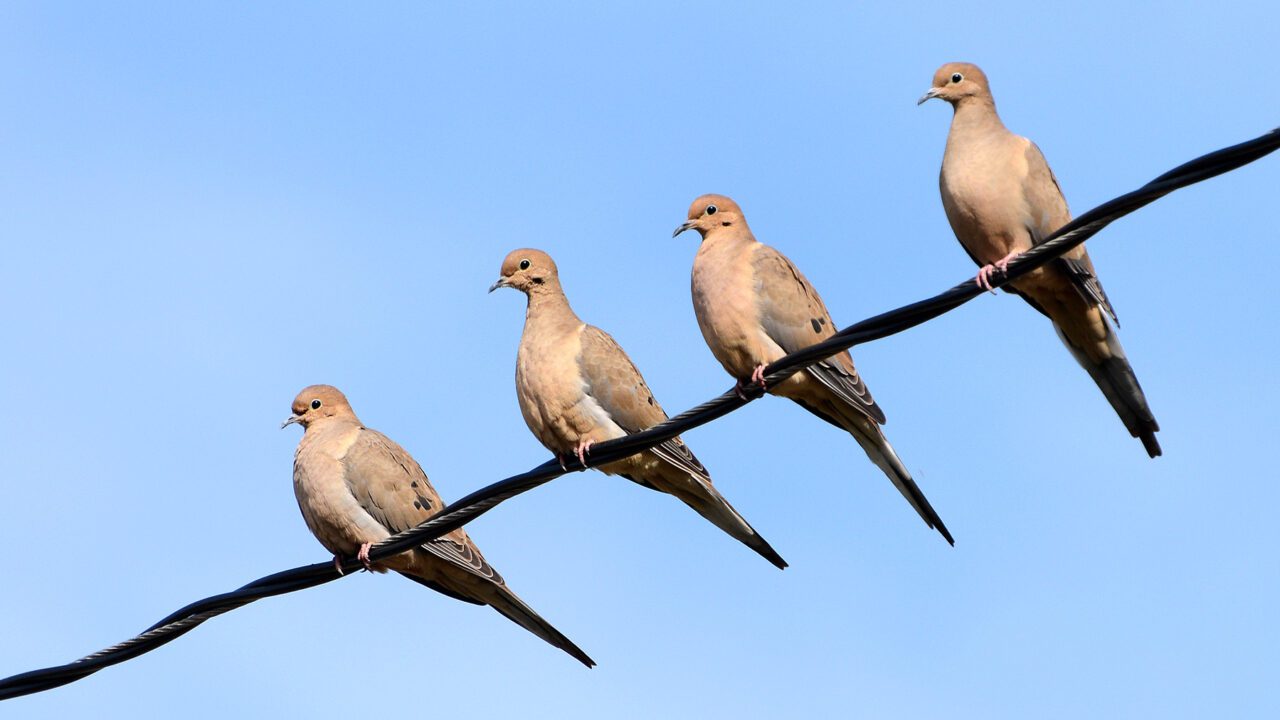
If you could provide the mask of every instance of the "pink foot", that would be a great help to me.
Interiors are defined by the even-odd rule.
[[[994,266],[989,264],[981,267],[975,279],[975,284],[995,295],[995,292],[990,283],[989,278],[992,272],[994,272]]]
[[[764,376],[765,364],[759,364],[754,369],[750,378],[751,383],[756,384],[763,390],[767,390],[767,387]],[[746,384],[742,380],[738,380],[735,385],[734,391],[742,400],[750,400],[745,391]]]
[[[589,451],[590,448],[594,443],[588,440],[580,440],[575,448],[575,453],[577,458],[584,468],[589,467],[584,457]]]
[[[362,544],[357,554],[357,558],[364,564],[366,570],[373,571],[374,569],[369,557],[369,553],[372,543],[367,542]]]
[[[759,364],[755,368],[751,377],[752,381],[760,386],[762,390],[767,390],[767,386],[764,373],[765,365],[763,364]]]
[[[994,294],[995,290],[992,286],[990,279],[997,271],[1003,275],[1006,271],[1009,263],[1021,253],[1015,250],[992,264],[988,264],[980,268],[975,280],[975,283],[979,286]]]

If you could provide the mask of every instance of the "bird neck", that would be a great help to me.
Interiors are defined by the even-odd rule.
[[[954,106],[954,114],[951,128],[952,132],[963,132],[972,130],[1005,129],[998,115],[992,98],[988,96],[971,95],[960,99]]]
[[[549,278],[541,284],[531,286],[527,294],[526,324],[538,321],[543,318],[557,319],[562,318],[568,319],[578,324],[582,323],[572,309],[557,279]]]
[[[362,426],[358,419],[352,414],[347,415],[331,416],[316,419],[310,422],[306,428],[300,443],[299,449],[310,446],[315,443],[322,442],[325,437],[332,437],[335,433],[339,434]]]
[[[727,227],[716,227],[707,232],[703,238],[703,246],[727,246],[752,243],[756,241],[750,230],[743,223]]]

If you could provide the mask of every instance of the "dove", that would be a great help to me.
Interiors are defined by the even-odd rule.
[[[1006,271],[1008,263],[1072,219],[1062,191],[1040,149],[1032,141],[1008,131],[998,116],[986,76],[977,66],[967,63],[947,63],[936,71],[932,86],[917,103],[937,98],[952,104],[954,110],[940,174],[941,199],[949,222],[961,245],[980,268],[975,283],[991,290],[991,276]],[[1060,339],[1095,382],[1133,437],[1140,439],[1151,458],[1163,454],[1155,434],[1160,429],[1112,324],[1119,326],[1118,318],[1100,282],[1084,244],[1004,287],[1051,320]]]
[[[575,454],[585,467],[591,444],[639,432],[668,419],[641,375],[621,346],[607,333],[582,321],[573,311],[562,289],[556,264],[544,251],[518,248],[503,260],[499,278],[489,289],[514,288],[527,295],[526,317],[517,355],[516,386],[519,405],[528,428],[545,447],[559,457]],[[707,470],[678,436],[628,458],[599,466],[598,470],[677,497],[694,511],[780,568],[788,565],[714,486]]]
[[[717,360],[741,387],[748,379],[764,387],[764,367],[780,358],[831,337],[838,330],[817,291],[795,265],[779,251],[756,240],[738,204],[726,196],[710,194],[697,198],[689,208],[687,221],[677,228],[673,237],[693,228],[703,237],[692,269],[692,295],[696,317],[704,338]],[[881,431],[886,418],[855,369],[848,351],[843,351],[794,374],[766,391],[792,400],[819,417],[851,434],[874,464],[882,470],[930,528],[935,529],[953,546],[953,537]]]
[[[335,567],[343,556],[356,555],[371,571],[384,572],[390,568],[410,579],[447,596],[473,604],[486,605],[591,668],[595,662],[513,593],[461,527],[403,553],[371,564],[369,547],[401,531],[411,529],[440,512],[444,504],[418,463],[396,442],[360,422],[343,393],[329,385],[314,385],[303,389],[292,402],[292,414],[281,427],[297,423],[305,429],[294,459],[294,491],[307,526],[324,547],[335,556]]]

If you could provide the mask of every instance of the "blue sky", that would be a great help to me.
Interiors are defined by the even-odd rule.
[[[969,59],[987,70],[1005,124],[1040,144],[1077,213],[1129,190],[1183,161],[1280,126],[1275,76],[1275,3],[913,4],[908,7],[727,5],[678,3],[538,5],[124,3],[101,5],[15,2],[0,7],[0,213],[5,229],[0,267],[1,543],[8,549],[0,612],[0,676],[68,661],[127,637],[185,603],[327,555],[305,529],[290,487],[297,428],[278,430],[298,389],[321,381],[344,388],[362,419],[410,449],[448,500],[547,459],[518,414],[512,381],[524,301],[516,292],[485,294],[508,250],[529,245],[552,253],[577,313],[617,337],[672,414],[732,384],[701,341],[687,291],[696,237],[669,238],[694,196],[717,191],[738,199],[758,237],[784,251],[810,276],[841,325],[944,289],[975,271],[946,225],[936,186],[950,109],[916,102],[941,62]],[[55,691],[4,703],[12,717],[461,715],[571,718],[856,717],[1263,717],[1278,713],[1280,567],[1275,561],[1276,297],[1278,156],[1168,197],[1105,230],[1089,247],[1122,322],[1121,337],[1161,425],[1165,457],[1149,461],[1042,319],[1014,297],[984,297],[941,319],[853,353],[889,420],[886,433],[958,540],[953,549],[925,528],[849,437],[772,397],[685,436],[727,496],[792,565],[781,573],[671,499],[593,472],[566,477],[493,510],[469,530],[515,591],[601,663],[591,672],[488,610],[452,601],[399,578],[365,574],[235,611],[150,654]]]

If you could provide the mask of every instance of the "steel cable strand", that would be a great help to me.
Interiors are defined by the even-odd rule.
[[[167,616],[137,636],[68,664],[25,672],[0,681],[0,701],[47,690],[81,679],[109,666],[137,657],[172,641],[211,618],[260,599],[317,586],[343,577],[329,561],[287,570],[258,579],[234,591],[197,601]],[[1084,242],[1110,223],[1178,189],[1244,166],[1280,148],[1280,128],[1246,142],[1204,155],[1159,176],[1142,187],[1105,203],[1079,216],[1009,263],[1007,271],[991,278],[996,288],[1028,273]],[[827,340],[781,358],[765,368],[766,384],[776,384],[807,366],[853,346],[888,337],[928,321],[954,309],[985,292],[971,278],[938,295],[881,314],[846,327]],[[561,475],[586,469],[572,456],[563,465],[552,459],[524,473],[493,483],[456,501],[419,526],[388,538],[371,549],[370,558],[376,562],[456,529],[510,498],[533,489]],[[742,397],[733,389],[642,432],[592,446],[590,465],[599,465],[630,456],[725,415],[764,395],[761,387],[753,385],[744,386]],[[352,573],[364,567],[355,557],[342,560],[342,573]]]

